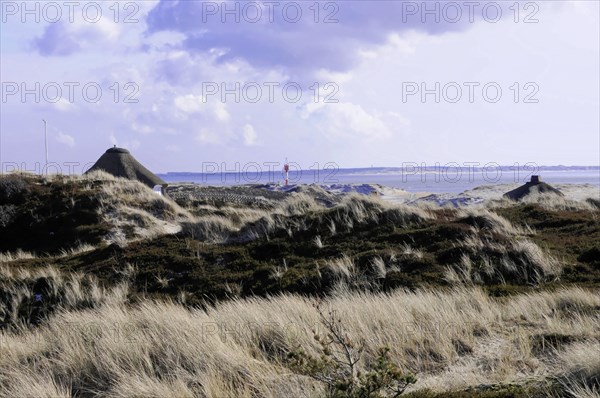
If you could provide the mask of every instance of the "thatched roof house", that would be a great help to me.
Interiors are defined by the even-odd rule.
[[[128,150],[121,148],[115,147],[108,149],[86,173],[94,171],[101,170],[118,177],[126,178],[132,180],[136,180],[152,188],[159,185],[165,188],[168,184],[145,167],[132,156]]]
[[[531,177],[531,181],[522,186],[515,189],[504,194],[504,197],[517,201],[529,196],[532,195],[548,194],[553,195],[564,196],[562,192],[546,183],[542,182],[540,176],[535,175]]]

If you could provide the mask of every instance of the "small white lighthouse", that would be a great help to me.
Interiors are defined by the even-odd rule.
[[[287,158],[286,159],[283,168],[284,178],[285,176],[285,182],[284,184],[287,188],[289,181],[289,166]]]

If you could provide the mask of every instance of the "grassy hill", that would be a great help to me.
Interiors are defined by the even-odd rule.
[[[101,174],[83,177],[43,177],[25,174],[0,176],[0,384],[7,388],[0,396],[30,395],[44,396],[132,396],[323,396],[323,383],[293,372],[284,359],[298,345],[314,353],[316,349],[310,330],[318,321],[309,305],[316,300],[339,310],[349,335],[366,340],[365,367],[375,358],[376,346],[389,345],[394,362],[416,374],[418,380],[410,393],[414,396],[443,396],[453,391],[456,396],[532,396],[548,394],[582,396],[597,387],[600,364],[588,355],[599,346],[600,210],[594,203],[560,199],[521,204],[502,200],[465,208],[442,208],[426,205],[394,205],[372,196],[328,194],[314,187],[289,193],[271,193],[256,187],[193,196],[183,189],[172,199],[160,197],[143,185]],[[257,328],[238,338],[218,334],[199,344],[203,322],[233,329],[237,318],[242,324],[257,321]],[[461,327],[433,338],[422,331],[406,340],[407,324],[437,326],[452,321]],[[124,323],[137,346],[108,340],[109,322]],[[293,324],[298,330],[267,326],[270,321]],[[236,353],[221,370],[218,365],[229,351]],[[30,360],[41,355],[33,375]],[[87,331],[87,320],[100,329]],[[94,347],[84,336],[93,332]],[[39,344],[26,348],[34,337]]]

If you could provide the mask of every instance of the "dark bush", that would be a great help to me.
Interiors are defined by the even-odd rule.
[[[585,201],[588,203],[594,206],[599,209],[600,209],[600,200],[593,198],[589,198]]]
[[[595,263],[599,263],[600,265],[600,247],[592,247],[591,249],[587,250],[581,254],[578,258],[578,261],[591,264]]]
[[[21,202],[24,198],[28,190],[28,185],[24,178],[14,175],[10,175],[6,176],[0,176],[0,204],[17,204]]]
[[[14,221],[16,217],[16,206],[12,205],[0,205],[0,228],[5,228],[12,224]]]

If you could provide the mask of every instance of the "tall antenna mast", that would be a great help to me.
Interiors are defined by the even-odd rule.
[[[45,144],[45,168],[47,172],[48,162],[48,151],[47,132],[47,124],[46,120],[42,119],[42,120],[44,124],[44,128]]]

